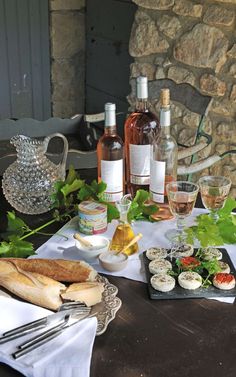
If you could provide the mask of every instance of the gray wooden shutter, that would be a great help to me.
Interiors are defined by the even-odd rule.
[[[49,118],[51,114],[50,91],[50,70],[49,35],[49,15],[48,0],[0,0],[0,119],[8,118],[13,118],[32,117],[41,120]]]

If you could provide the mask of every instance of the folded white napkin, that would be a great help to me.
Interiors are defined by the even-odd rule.
[[[101,267],[98,260],[90,263],[97,271],[109,275],[118,276],[127,278],[138,281],[146,282],[145,270],[142,261],[141,255],[147,248],[155,246],[166,247],[170,247],[170,241],[166,238],[165,234],[169,229],[176,228],[176,222],[174,219],[152,223],[140,221],[133,224],[132,227],[136,235],[139,231],[143,234],[143,238],[139,242],[139,253],[133,255],[129,257],[129,261],[126,268],[118,272],[109,272]],[[78,231],[78,218],[76,217],[69,222],[56,234],[52,237],[36,251],[37,255],[34,257],[45,258],[58,258],[78,260],[82,259],[77,248],[76,249],[73,234]],[[186,225],[191,226],[194,222],[195,217],[200,214],[208,212],[204,209],[199,209],[195,208],[191,216],[186,219]],[[235,267],[236,265],[236,245],[223,245],[222,247],[226,248]],[[108,227],[107,231],[102,235],[110,239],[111,239],[118,223],[117,221],[113,221]],[[221,298],[217,297],[216,299],[223,302],[234,303],[234,298],[231,297],[227,298],[225,297]]]
[[[24,341],[45,330],[41,330],[0,345],[0,362],[6,363],[26,376],[31,377],[89,377],[91,357],[94,340],[96,334],[97,322],[96,318],[88,318],[66,329],[57,337],[26,355],[16,360],[10,355],[16,351],[16,346],[20,344]],[[22,325],[26,323],[46,316],[53,313],[48,310],[10,298],[0,296],[0,336],[3,332]]]

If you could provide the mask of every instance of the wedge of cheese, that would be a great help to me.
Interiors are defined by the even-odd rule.
[[[82,283],[75,283],[70,285],[65,292],[61,294],[62,299],[64,300],[79,301],[83,302],[88,306],[92,306],[102,301],[102,294],[104,290],[104,286],[102,283],[96,282],[84,282]]]

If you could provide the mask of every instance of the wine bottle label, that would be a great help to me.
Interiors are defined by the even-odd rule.
[[[167,109],[161,109],[160,114],[160,123],[161,127],[169,127],[170,125],[170,111],[169,109],[165,110]]]
[[[109,161],[105,160],[101,160],[101,178],[107,185],[107,187],[104,193],[104,200],[108,201],[109,202],[114,202],[121,199],[123,195],[123,159],[119,159],[121,160]]]
[[[165,182],[166,162],[162,161],[156,161],[152,159],[151,158],[150,165],[150,190],[152,198],[155,202],[164,203]]]
[[[130,144],[130,182],[134,184],[145,185],[149,185],[150,179],[150,160],[152,153],[153,150],[151,145],[138,145]]]

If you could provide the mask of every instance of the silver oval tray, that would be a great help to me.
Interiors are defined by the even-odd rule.
[[[96,280],[104,284],[104,291],[102,295],[102,301],[99,303],[93,306],[91,314],[96,313],[97,321],[98,322],[96,335],[102,335],[106,330],[108,325],[115,317],[117,312],[122,305],[122,301],[117,297],[118,289],[117,287],[109,282],[108,279],[102,276],[98,275]],[[1,296],[5,296],[11,298],[14,296],[5,292],[3,288],[1,288],[0,293]],[[16,297],[18,300],[22,300],[20,298]]]
[[[97,322],[98,320],[97,330],[96,334],[99,335],[103,334],[106,330],[108,325],[115,317],[117,312],[122,305],[122,301],[117,297],[118,289],[117,287],[109,282],[108,279],[102,276],[98,275],[97,280],[98,281],[104,284],[104,291],[102,295],[102,301],[94,306],[91,313],[92,314],[96,312]]]

